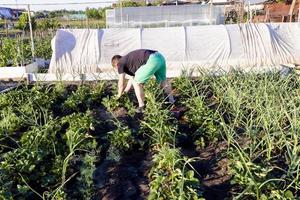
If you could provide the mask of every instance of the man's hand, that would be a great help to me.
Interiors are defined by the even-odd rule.
[[[115,96],[116,100],[119,100],[120,99],[122,95],[117,95]]]
[[[123,96],[128,94],[128,92],[124,90],[121,95],[117,94],[119,95],[116,95],[116,99],[118,100]]]

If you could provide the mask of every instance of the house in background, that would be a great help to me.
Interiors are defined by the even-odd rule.
[[[4,7],[0,7],[0,19],[16,20],[18,19],[20,15],[24,12],[26,12],[26,10],[22,9],[16,9]]]
[[[289,22],[291,17],[291,21],[294,22],[298,20],[299,16],[299,4],[297,1],[292,9],[292,1],[286,0],[288,1],[281,2],[271,1],[267,1],[257,5],[257,6],[261,6],[263,8],[259,10],[255,10],[255,13],[253,18],[253,22]],[[290,14],[291,11],[291,16],[288,14]]]
[[[87,20],[87,16],[88,15],[84,14],[80,13],[82,14],[74,14],[64,15],[62,18],[62,19],[67,20]]]
[[[13,17],[13,16],[12,12],[10,8],[0,7],[0,18],[3,19],[12,19]]]

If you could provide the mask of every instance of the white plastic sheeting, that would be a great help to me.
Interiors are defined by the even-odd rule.
[[[113,70],[110,64],[111,57],[116,54],[124,55],[133,50],[140,48],[146,48],[158,50],[166,57],[168,73],[178,75],[184,70],[194,70],[200,68],[228,71],[232,69],[248,70],[260,70],[286,64],[300,63],[300,23],[280,23],[276,24],[248,24],[222,25],[158,28],[138,29],[140,28],[120,29],[92,29],[58,30],[56,36],[53,41],[53,54],[49,71],[51,73],[67,73],[74,74],[104,72],[112,72]]]
[[[103,31],[99,30],[85,29],[75,29],[71,30],[58,30],[55,37],[52,41],[52,46],[53,52],[50,64],[50,72],[62,73],[81,74],[87,72],[97,72],[98,67],[101,62],[101,51],[100,47]],[[105,50],[102,51],[105,52]]]
[[[109,28],[124,27],[152,27],[157,25],[162,26],[162,25],[167,27],[171,26],[192,25],[222,24],[224,24],[225,19],[224,14],[225,9],[223,5],[207,5],[194,4],[192,5],[184,5],[178,6],[174,5],[168,6],[128,7],[122,8],[117,8],[110,10],[106,10],[106,23]]]

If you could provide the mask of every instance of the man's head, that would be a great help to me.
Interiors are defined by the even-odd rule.
[[[118,55],[114,55],[111,60],[111,63],[114,68],[116,68],[118,64],[120,59],[121,59],[122,56]]]

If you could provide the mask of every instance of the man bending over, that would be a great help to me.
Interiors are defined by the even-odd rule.
[[[126,93],[130,90],[133,84],[134,89],[138,102],[139,106],[136,111],[139,113],[143,112],[145,106],[144,101],[144,97],[143,84],[148,80],[154,75],[167,95],[168,95],[169,101],[172,105],[175,102],[172,93],[172,89],[169,83],[166,78],[166,63],[165,59],[162,54],[156,51],[147,49],[139,49],[134,51],[133,51],[124,56],[116,55],[111,58],[112,66],[118,70],[119,77],[118,84],[118,97],[121,97],[122,94]],[[125,88],[125,74],[129,75],[129,80]]]

